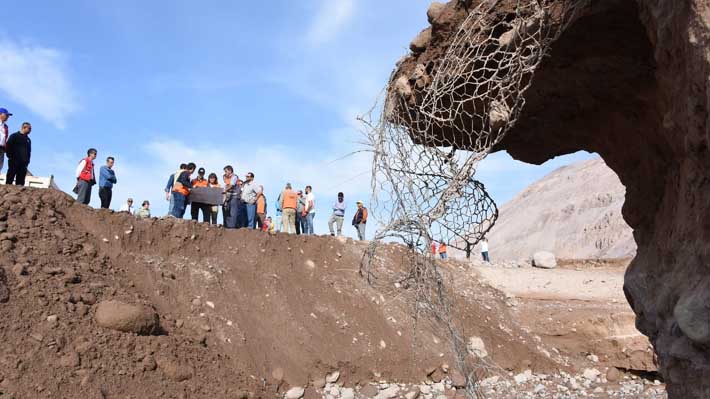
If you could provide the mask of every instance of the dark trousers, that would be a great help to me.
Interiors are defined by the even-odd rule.
[[[482,257],[484,261],[490,263],[490,259],[488,251],[484,252],[482,252]]]
[[[238,209],[237,218],[238,228],[244,228],[248,227],[248,220],[246,203],[240,200]]]
[[[91,196],[92,184],[84,180],[78,180],[78,188],[77,201],[85,205],[89,205],[91,200]]]
[[[302,230],[302,219],[301,214],[298,210],[296,213],[295,227],[297,236],[298,235],[300,235],[305,230]]]
[[[228,200],[228,207],[223,208],[223,212],[225,219],[224,227],[230,229],[234,229],[239,227],[239,223],[238,221],[240,201],[236,196]]]
[[[19,186],[24,186],[27,172],[27,164],[18,163],[10,159],[7,173],[6,178],[6,184],[12,184],[15,180],[15,184]]]
[[[211,206],[207,204],[201,203],[191,203],[191,219],[198,221],[199,217],[199,213],[201,210],[203,217],[203,222],[210,223],[211,213]]]
[[[112,188],[106,187],[100,187],[99,190],[99,195],[101,203],[101,208],[104,209],[109,209],[112,198]]]
[[[216,225],[218,224],[218,207],[215,207],[209,206],[211,218],[211,224]]]

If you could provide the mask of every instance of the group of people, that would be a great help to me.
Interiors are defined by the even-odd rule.
[[[230,164],[224,167],[221,182],[215,173],[206,174],[206,170],[192,162],[181,164],[176,172],[170,175],[164,190],[166,200],[169,201],[168,215],[177,218],[184,218],[189,204],[191,218],[197,221],[201,212],[204,223],[218,224],[218,210],[222,209],[224,227],[230,229],[245,228],[269,231],[282,231],[292,234],[314,234],[314,220],[316,213],[316,199],[312,186],[306,186],[304,190],[295,190],[288,182],[275,203],[276,214],[280,216],[280,227],[268,216],[267,202],[263,186],[255,182],[254,172],[246,172],[244,181],[234,173],[234,169]],[[76,169],[76,185],[74,189],[78,201],[86,205],[90,204],[92,188],[97,183],[94,162],[98,154],[96,148],[89,148],[86,157],[80,161]],[[99,171],[98,185],[101,208],[109,209],[112,200],[113,188],[118,182],[114,168],[116,158],[109,156]],[[332,236],[341,235],[347,208],[344,197],[344,193],[340,192],[332,206],[332,212],[328,221],[329,231]],[[365,240],[368,212],[363,201],[357,201],[357,207],[352,222],[360,240]],[[131,213],[138,217],[150,217],[150,202],[145,200],[139,209],[133,209],[133,201],[130,197],[126,204],[121,207],[120,211]]]
[[[436,257],[437,253],[442,260],[448,259],[447,246],[444,242],[440,242],[437,248],[437,242],[432,240],[431,245],[431,252],[432,256]],[[480,242],[481,255],[484,262],[490,263],[489,248],[488,242],[487,238],[483,238]],[[467,252],[467,257],[469,255]]]
[[[32,127],[29,122],[23,122],[19,130],[13,134],[9,134],[10,130],[7,123],[12,114],[5,108],[0,108],[0,172],[3,168],[5,163],[5,157],[8,161],[8,168],[6,174],[6,184],[15,184],[24,187],[30,161],[31,155],[31,141],[29,134],[31,133]]]
[[[87,156],[80,161],[75,171],[76,183],[73,191],[77,196],[77,201],[86,205],[90,204],[93,185],[97,184],[94,161],[98,155],[98,151],[94,148],[87,149]],[[113,168],[115,164],[115,157],[108,156],[105,164],[99,168],[99,178],[98,182],[99,188],[100,207],[103,209],[109,209],[113,198],[113,188],[117,181],[116,174]],[[150,202],[146,199],[138,210],[133,207],[133,199],[129,198],[126,203],[120,208],[120,212],[127,212],[140,218],[151,218]]]

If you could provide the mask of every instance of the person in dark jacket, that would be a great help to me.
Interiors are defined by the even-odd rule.
[[[109,209],[112,198],[112,193],[113,185],[117,183],[117,179],[113,168],[115,161],[114,157],[108,157],[105,165],[100,168],[99,181],[99,195],[101,202],[101,209]]]
[[[175,180],[172,190],[173,199],[174,203],[172,212],[172,216],[182,220],[185,213],[187,203],[187,199],[192,188],[191,177],[192,173],[196,170],[196,165],[193,163],[188,163],[186,171],[181,171]]]
[[[14,133],[8,138],[6,148],[6,154],[9,160],[9,166],[6,178],[6,184],[15,184],[19,186],[24,186],[31,155],[31,140],[29,136],[32,128],[30,123],[24,121],[20,131]]]
[[[366,225],[368,217],[368,210],[364,206],[363,201],[357,201],[357,209],[355,214],[353,218],[352,225],[356,228],[359,240],[365,240],[366,236]]]

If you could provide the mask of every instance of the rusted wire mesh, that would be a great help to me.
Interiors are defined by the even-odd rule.
[[[459,7],[466,7],[468,14],[447,46],[444,55],[430,62],[417,64],[410,73],[395,72],[390,79],[382,101],[363,120],[367,127],[367,143],[374,155],[372,184],[373,196],[371,211],[382,222],[371,247],[371,254],[375,253],[379,240],[392,240],[404,243],[413,250],[409,287],[414,287],[417,314],[425,314],[440,322],[449,333],[460,367],[469,378],[469,397],[482,397],[476,386],[476,369],[468,359],[464,343],[451,317],[451,305],[444,293],[442,276],[430,248],[433,241],[446,243],[450,247],[469,251],[493,226],[498,215],[497,207],[482,183],[474,179],[477,165],[517,122],[525,104],[525,92],[531,85],[533,76],[552,44],[587,4],[589,0],[460,1]],[[366,259],[363,263],[362,274],[372,279]]]

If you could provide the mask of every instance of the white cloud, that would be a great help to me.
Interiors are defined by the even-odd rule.
[[[354,0],[322,0],[317,13],[307,33],[307,39],[310,44],[314,46],[319,46],[332,40],[344,27],[351,19],[354,13]]]
[[[0,42],[0,90],[6,94],[11,100],[24,106],[61,129],[65,127],[68,118],[79,110],[78,98],[67,76],[66,69],[66,56],[58,50],[34,45],[21,44],[3,38]]]

